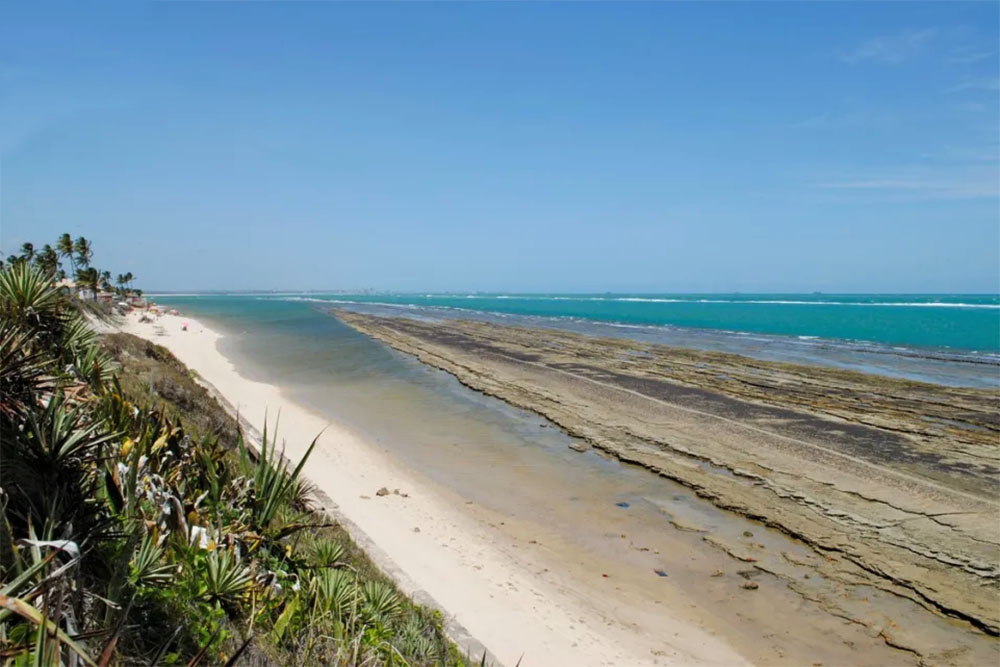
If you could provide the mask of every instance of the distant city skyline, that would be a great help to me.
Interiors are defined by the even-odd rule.
[[[62,231],[92,239],[95,265],[116,272],[132,271],[146,291],[374,289],[405,292],[860,293],[997,293],[1000,289],[1000,11],[996,3],[400,3],[162,3],[85,6],[6,4],[0,10],[0,244],[5,258],[24,242],[53,243]]]

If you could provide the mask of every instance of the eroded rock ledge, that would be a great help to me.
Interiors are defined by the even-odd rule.
[[[852,585],[868,585],[903,597],[995,637],[1000,631],[1000,477],[1000,396],[996,391],[946,387],[826,368],[759,361],[733,355],[667,347],[619,339],[601,339],[548,329],[530,329],[463,320],[433,322],[371,316],[340,310],[334,314],[354,328],[452,374],[468,386],[543,415],[572,434],[613,455],[682,482],[720,506],[754,517],[810,544],[818,551],[821,575]],[[907,646],[929,657],[919,637],[910,637]]]

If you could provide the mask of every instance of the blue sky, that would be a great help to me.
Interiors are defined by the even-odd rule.
[[[391,4],[170,2],[146,4],[4,3],[0,9],[0,244],[6,255],[27,239],[41,245],[64,230],[93,239],[97,265],[138,275],[137,285],[148,289],[371,288],[406,290],[998,292],[1000,280],[998,5],[994,3],[569,3]]]

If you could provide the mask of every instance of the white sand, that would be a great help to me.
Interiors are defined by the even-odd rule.
[[[304,472],[335,503],[331,510],[388,573],[396,578],[401,588],[419,600],[437,605],[451,622],[457,642],[475,648],[460,631],[462,627],[504,664],[513,665],[520,659],[524,667],[559,665],[746,664],[730,647],[665,605],[653,616],[646,614],[639,623],[614,611],[628,604],[600,587],[600,579],[592,585],[534,567],[500,543],[502,536],[474,516],[462,501],[408,471],[386,453],[347,430],[289,401],[278,387],[246,379],[218,349],[219,334],[190,317],[162,315],[152,323],[140,323],[137,312],[127,316],[121,329],[163,345],[226,398],[255,428],[262,429],[266,412],[273,419],[280,409],[280,436],[286,443],[286,456],[297,462],[312,439],[323,431]],[[375,492],[382,486],[409,494],[378,497]]]

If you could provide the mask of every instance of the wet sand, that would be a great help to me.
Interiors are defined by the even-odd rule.
[[[729,355],[474,322],[423,322],[338,313],[342,321],[452,374],[468,386],[538,412],[591,445],[676,480],[720,506],[770,525],[795,538],[800,549],[718,531],[702,534],[703,528],[680,516],[674,525],[748,565],[740,576],[755,583],[760,573],[781,581],[811,609],[816,607],[917,660],[967,665],[997,662],[998,501],[997,392],[948,388],[834,370],[755,361]]]

